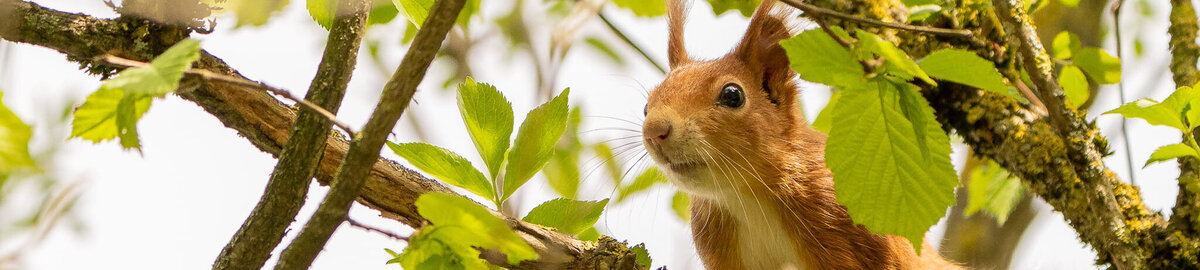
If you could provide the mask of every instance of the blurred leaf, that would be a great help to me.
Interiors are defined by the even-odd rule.
[[[1151,156],[1144,166],[1146,167],[1154,163],[1170,160],[1185,156],[1200,157],[1197,153],[1195,149],[1183,143],[1168,145],[1158,148]]]
[[[495,180],[503,164],[506,150],[508,150],[514,122],[512,104],[494,86],[483,83],[476,83],[472,78],[467,77],[465,82],[458,87],[457,101],[460,113],[475,146],[490,172],[489,179]]]
[[[1067,65],[1060,71],[1059,78],[1059,83],[1063,89],[1068,100],[1073,108],[1077,108],[1085,103],[1088,99],[1090,94],[1087,80],[1082,71],[1078,68],[1072,65]]]
[[[594,241],[598,240],[600,236],[599,232],[594,228],[596,227],[591,227],[586,230],[578,235],[577,237],[579,240],[588,241]]]
[[[270,18],[274,14],[282,10],[288,5],[289,0],[233,0],[230,4],[231,8],[235,13],[237,20],[235,28],[247,25],[256,26],[264,25]]]
[[[660,183],[667,183],[666,176],[662,174],[657,167],[650,167],[637,177],[636,177],[634,181],[628,185],[620,188],[618,192],[617,202],[620,202],[627,198],[631,195],[648,189],[655,184]]]
[[[397,144],[390,142],[386,142],[387,146],[392,149],[394,153],[405,159],[421,170],[446,183],[463,188],[475,194],[491,200],[496,201],[495,190],[490,182],[466,159],[449,150],[428,144],[422,143],[411,143]]]
[[[378,25],[390,23],[392,21],[398,16],[399,11],[394,4],[376,4],[371,10],[368,17],[368,25]]]
[[[619,65],[624,65],[625,63],[623,58],[608,44],[603,40],[593,36],[585,38],[585,43],[610,59],[610,60]]]
[[[1140,57],[1144,56],[1144,44],[1141,38],[1139,37],[1138,37],[1134,39],[1134,43],[1133,43],[1136,56]]]
[[[530,111],[518,131],[517,137],[508,154],[501,199],[503,201],[537,173],[547,162],[553,154],[555,144],[565,131],[568,109],[568,98],[570,89],[565,89],[562,93],[550,101]]]
[[[676,191],[672,198],[672,208],[677,216],[678,217],[685,222],[690,221],[690,200],[689,196],[685,193],[680,191]]]
[[[1078,52],[1082,48],[1082,44],[1079,38],[1074,34],[1068,31],[1061,31],[1055,37],[1052,44],[1054,51],[1054,56],[1059,59],[1069,59],[1073,56],[1074,52]]]
[[[433,7],[434,0],[391,0],[400,13],[404,15],[415,27],[420,28],[428,16],[429,10]],[[455,23],[465,27],[469,22],[471,17],[479,11],[480,0],[466,0],[466,1]]]
[[[311,17],[321,26],[327,30],[331,28],[336,15],[339,0],[307,0],[306,6]]]
[[[1005,95],[1011,96],[1003,77],[995,68],[993,63],[980,57],[973,52],[957,49],[944,49],[933,52],[919,62],[920,68],[927,72],[929,76],[986,90]]]
[[[845,87],[850,85],[861,84],[865,75],[862,67],[856,59],[851,56],[849,52],[828,35],[821,30],[809,30],[791,38],[781,41],[780,45],[785,49],[792,67],[804,80],[817,83],[833,86]]]
[[[1023,187],[1020,181],[993,161],[989,161],[988,165],[978,167],[971,173],[968,188],[968,204],[965,214],[970,215],[982,210],[993,216],[1000,225],[1004,224],[1012,210],[1021,197]]]
[[[582,233],[593,226],[606,206],[609,200],[605,199],[600,201],[578,201],[564,198],[560,198],[545,202],[531,210],[522,220],[528,222],[558,229],[561,232],[566,234],[577,235]]]
[[[915,22],[924,20],[936,14],[942,10],[941,6],[934,4],[925,4],[927,5],[909,6],[909,16],[907,20],[909,22]]]
[[[828,134],[832,126],[832,113],[837,102],[841,95],[841,91],[834,91],[831,95],[829,100],[827,104],[820,112],[812,123],[812,127],[817,130],[823,133]]]
[[[0,178],[8,178],[5,176],[21,169],[33,169],[36,165],[30,154],[28,146],[32,133],[31,127],[23,122],[19,117],[4,105],[3,101],[3,92],[0,92]]]
[[[632,11],[635,15],[643,17],[656,17],[666,14],[665,3],[663,0],[613,0],[612,2],[617,6]]]
[[[901,78],[907,81],[915,77],[936,86],[936,82],[929,78],[926,74],[905,52],[898,49],[890,42],[885,40],[874,34],[859,29],[856,33],[859,46],[868,51],[872,52],[885,59],[888,73]]]
[[[621,165],[608,145],[604,143],[598,143],[592,146],[592,150],[606,169],[614,186],[620,187],[623,176]]]
[[[1111,56],[1104,51],[1097,48],[1084,48],[1074,55],[1072,60],[1075,65],[1080,67],[1088,75],[1099,84],[1114,84],[1120,82],[1122,73],[1120,60]]]
[[[761,0],[707,0],[712,8],[714,14],[721,15],[730,10],[737,10],[745,17],[751,17],[755,9]]]
[[[637,255],[637,260],[638,264],[646,269],[650,269],[652,261],[644,244],[639,244],[629,249]]]
[[[410,23],[411,24],[407,24],[404,34],[404,35],[401,40],[402,44],[409,44],[415,37],[415,35],[418,30],[416,26]]]
[[[581,111],[580,107],[575,107],[569,112],[566,131],[557,144],[556,149],[550,161],[543,169],[543,173],[546,175],[548,183],[554,190],[564,197],[574,199],[577,194],[580,182],[579,157],[582,147],[578,138],[579,126],[581,122]]]
[[[436,234],[430,233],[447,245],[462,245],[487,249],[494,249],[506,254],[508,263],[517,265],[520,261],[538,259],[538,254],[524,240],[510,229],[504,221],[492,215],[490,211],[468,199],[456,195],[440,193],[427,193],[420,196],[415,203],[419,213],[438,228]],[[479,253],[476,249],[471,249],[471,256],[462,256],[466,258],[477,258]]]
[[[1061,0],[1061,1],[1064,6],[1071,7],[1075,7],[1079,4],[1080,0]]]

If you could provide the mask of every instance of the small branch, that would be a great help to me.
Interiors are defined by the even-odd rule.
[[[363,224],[351,218],[346,218],[347,223],[353,227],[359,228],[367,231],[382,234],[390,238],[397,240],[405,241],[409,241],[409,237],[400,235],[393,232],[388,231],[378,228]]]
[[[361,133],[355,134],[346,157],[339,169],[329,192],[310,220],[305,225],[297,237],[282,253],[275,269],[307,269],[333,233],[346,218],[350,205],[358,196],[374,164],[378,161],[380,152],[387,137],[410,102],[419,84],[463,6],[466,0],[437,0],[431,8],[429,15],[418,31],[411,46],[393,75],[386,84],[378,104]]]
[[[1014,29],[1013,35],[1019,46],[1020,59],[1031,80],[1036,87],[1035,93],[1043,102],[1047,109],[1047,114],[1054,125],[1060,137],[1065,138],[1067,131],[1072,129],[1072,124],[1065,115],[1074,115],[1064,107],[1065,95],[1052,74],[1053,63],[1047,55],[1033,28],[1019,3],[1012,3],[1007,0],[998,0],[993,2],[997,14],[1003,23]]]
[[[927,33],[935,35],[945,36],[959,38],[970,41],[975,45],[980,46],[986,43],[976,38],[973,33],[967,30],[959,29],[951,29],[921,26],[900,23],[888,22],[851,15],[813,5],[797,0],[782,0],[782,2],[801,10],[807,15],[812,16],[830,17],[872,25],[890,28]]]
[[[245,79],[214,73],[206,70],[193,68],[184,71],[184,73],[199,76],[205,80],[212,80],[226,82],[263,90],[292,101],[316,112],[332,122],[338,127],[349,134],[355,134],[355,131],[348,125],[338,120],[334,114],[306,100],[297,97],[285,90],[269,86],[263,83],[250,81]],[[112,55],[104,55],[101,60],[110,64],[128,67],[149,67],[150,63],[127,59]]]
[[[1131,148],[1129,134],[1127,127],[1127,118],[1121,116],[1120,128],[1126,154],[1127,165],[1129,170],[1129,180],[1131,185],[1137,186],[1135,170],[1138,168],[1134,166]],[[1112,5],[1112,12],[1114,23],[1114,27],[1117,59],[1125,59],[1123,54],[1122,43],[1123,41],[1121,33],[1120,14],[1125,0],[1116,0]],[[1118,84],[1118,98],[1120,104],[1124,104],[1126,99],[1124,83],[1126,82],[1122,79]]]
[[[1198,32],[1200,28],[1197,24],[1197,16],[1191,0],[1170,0],[1172,8],[1169,17],[1171,23],[1168,29],[1171,38],[1169,44],[1172,58],[1169,66],[1173,76],[1176,87],[1189,86],[1194,85],[1200,78],[1200,72],[1197,72],[1197,61],[1200,56],[1200,46],[1196,41]],[[1178,179],[1179,191],[1170,221],[1170,228],[1174,231],[1189,236],[1188,239],[1196,239],[1196,235],[1200,234],[1200,195],[1187,187],[1200,182],[1200,159],[1192,157],[1181,157],[1179,161],[1180,175]],[[1183,142],[1188,141],[1195,138],[1184,138]]]
[[[309,186],[317,170],[331,132],[332,113],[322,110],[307,110],[301,109],[284,145],[282,152],[259,202],[220,253],[213,265],[213,269],[261,269],[275,248],[282,240],[287,228],[295,219],[306,198]],[[327,44],[316,74],[303,102],[319,104],[318,108],[336,112],[339,108],[356,65],[360,45],[363,38],[371,0],[339,1],[338,14],[347,14],[336,19],[333,23],[327,38]]]
[[[660,73],[665,74],[668,72],[663,66],[652,58],[649,54],[633,41],[620,29],[615,25],[601,12],[597,12],[598,16],[605,25],[616,35],[629,46],[639,53],[647,62],[655,67]]]

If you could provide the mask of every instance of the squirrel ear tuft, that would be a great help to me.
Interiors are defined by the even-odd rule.
[[[684,25],[689,4],[684,2],[686,0],[666,0],[667,14],[669,25],[668,55],[670,68],[673,69],[690,61],[684,45],[683,36]]]
[[[780,41],[791,37],[797,27],[794,20],[797,12],[793,9],[784,5],[776,5],[777,1],[773,0],[763,0],[751,19],[745,35],[738,46],[731,54],[745,62],[747,67],[755,68],[754,73],[762,75],[762,85],[773,103],[790,105],[795,98],[796,92],[792,79],[796,74],[791,70],[785,50],[779,45]]]

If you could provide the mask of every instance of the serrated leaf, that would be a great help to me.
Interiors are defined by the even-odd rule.
[[[862,83],[864,74],[862,67],[850,53],[827,34],[820,30],[809,30],[779,43],[785,49],[791,66],[804,80],[827,85],[843,87]]]
[[[1146,167],[1154,163],[1161,162],[1186,156],[1200,157],[1194,148],[1182,143],[1177,144],[1167,145],[1159,148],[1152,153],[1151,156],[1144,166]]]
[[[150,66],[146,67],[135,67],[126,69],[118,73],[116,78],[108,80],[103,84],[109,88],[123,90],[128,94],[159,96],[175,91],[184,72],[190,68],[193,62],[199,59],[199,52],[200,46],[199,41],[192,39],[186,39],[177,43],[151,61]]]
[[[501,201],[506,199],[540,170],[547,162],[553,154],[555,144],[565,131],[568,109],[568,98],[570,89],[565,89],[562,93],[550,101],[530,111],[518,131],[517,137],[508,155],[504,179]]]
[[[906,238],[917,247],[921,244],[925,232],[945,214],[946,209],[954,203],[953,188],[959,184],[949,159],[950,149],[948,138],[934,117],[932,110],[920,95],[909,89],[898,89],[889,83],[875,80],[855,88],[845,90],[834,112],[833,125],[826,150],[827,163],[834,174],[835,191],[839,202],[846,206],[855,223],[862,224],[877,233],[898,235]],[[918,138],[918,129],[922,131],[924,138]],[[917,98],[904,98],[906,94]],[[913,101],[918,104],[901,104]]]
[[[690,199],[688,195],[684,192],[676,191],[672,198],[672,208],[677,216],[678,217],[685,222],[690,222]]]
[[[454,226],[427,225],[410,237],[408,245],[402,252],[386,263],[399,263],[403,269],[485,269],[489,266],[484,260],[478,257],[479,252],[466,243],[454,242],[452,236],[447,236],[448,231],[454,231]]]
[[[1086,102],[1090,95],[1088,83],[1082,71],[1078,68],[1072,65],[1067,65],[1060,71],[1059,78],[1059,83],[1063,89],[1068,100],[1073,108],[1077,108]]]
[[[966,210],[966,215],[971,215],[981,210],[993,216],[1000,225],[1004,224],[1012,210],[1020,198],[1023,187],[1018,179],[1009,173],[993,161],[989,161],[989,165],[977,167],[970,175],[968,190],[968,204]]]
[[[932,85],[937,85],[905,52],[898,49],[890,42],[885,40],[874,34],[862,30],[858,30],[855,35],[858,39],[858,43],[862,48],[875,54],[885,59],[888,73],[901,78],[907,81],[913,78],[918,78]]]
[[[425,143],[411,143],[397,144],[390,142],[386,142],[388,147],[399,156],[405,159],[422,171],[444,182],[467,190],[482,197],[495,201],[495,192],[490,182],[466,159],[449,150]]]
[[[708,0],[709,3],[715,15],[721,15],[730,10],[737,10],[745,17],[751,17],[755,9],[761,0]]]
[[[1097,48],[1085,48],[1078,51],[1072,59],[1073,63],[1084,71],[1095,81],[1100,84],[1114,84],[1120,82],[1122,73],[1120,60]]]
[[[1082,47],[1082,43],[1076,35],[1068,31],[1060,31],[1055,37],[1052,44],[1054,52],[1054,57],[1060,59],[1070,59],[1075,52],[1079,51]]]
[[[307,0],[306,7],[311,17],[321,26],[327,30],[331,28],[332,24],[335,19],[339,0]]]
[[[1002,76],[996,69],[992,62],[982,58],[972,52],[958,49],[942,49],[928,55],[919,62],[919,66],[931,77],[962,84],[990,91],[1004,95],[1012,96]]]
[[[637,255],[636,259],[639,265],[648,270],[651,267],[652,261],[644,244],[639,244],[629,249]]]
[[[235,28],[247,25],[256,26],[260,26],[265,24],[269,20],[271,16],[280,11],[288,4],[289,0],[234,0],[231,6],[237,18],[237,22]]]
[[[489,179],[495,179],[504,162],[505,153],[508,149],[513,126],[513,112],[511,104],[494,86],[488,84],[475,82],[472,78],[468,77],[464,83],[459,85],[457,99],[460,114],[478,152],[489,170]]]
[[[618,195],[616,201],[620,202],[627,198],[631,195],[648,189],[655,184],[660,183],[667,183],[666,177],[661,173],[657,167],[651,167],[635,178],[633,182],[626,186],[622,187],[618,190]]]
[[[462,244],[480,248],[497,250],[507,255],[507,262],[515,265],[522,261],[537,259],[539,255],[528,244],[508,227],[504,221],[492,215],[490,211],[468,199],[456,195],[440,193],[427,193],[420,196],[415,203],[419,213],[434,225],[439,227],[437,236],[444,243]],[[474,253],[468,258],[478,258],[478,250],[471,249]]]
[[[829,100],[825,107],[821,110],[811,125],[815,129],[823,133],[828,134],[832,126],[832,113],[837,102],[841,95],[841,91],[834,91],[831,95]]]
[[[7,175],[20,170],[36,168],[36,164],[31,155],[28,147],[32,132],[31,127],[25,123],[14,113],[3,104],[3,92],[0,92],[0,175]]]
[[[100,89],[88,96],[84,103],[75,110],[72,122],[72,137],[77,137],[96,143],[117,138],[123,129],[127,135],[131,131],[136,135],[136,122],[150,107],[152,98],[148,96],[137,98],[131,102],[125,101],[126,110],[120,107],[126,95],[123,90],[109,88],[102,85]],[[129,105],[133,105],[131,110],[127,109]]]
[[[638,16],[645,17],[656,17],[666,14],[665,3],[663,0],[613,0],[612,3],[619,7],[629,10]]]
[[[1185,134],[1189,134],[1190,129],[1200,125],[1200,111],[1189,108],[1200,107],[1200,92],[1194,87],[1184,86],[1179,88],[1161,103],[1148,99],[1140,99],[1121,106],[1103,114],[1119,114],[1127,118],[1142,118],[1152,125],[1166,126],[1175,128]]]
[[[582,233],[594,225],[603,211],[609,200],[605,199],[600,201],[578,201],[564,198],[560,198],[543,203],[532,210],[522,219],[524,221],[554,228],[563,233],[574,235]]]

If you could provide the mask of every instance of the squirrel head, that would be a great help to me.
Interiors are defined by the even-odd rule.
[[[743,38],[735,49],[723,57],[709,61],[696,61],[688,57],[682,39],[685,5],[682,0],[668,0],[667,6],[670,31],[668,45],[670,70],[663,82],[652,90],[648,97],[643,128],[643,142],[650,155],[676,185],[691,193],[702,195],[731,188],[725,183],[714,178],[749,177],[751,169],[769,167],[765,155],[778,155],[778,145],[787,143],[796,133],[796,129],[806,127],[797,114],[797,85],[792,79],[797,75],[790,68],[787,56],[779,41],[791,37],[793,27],[789,21],[796,16],[788,9],[775,7],[776,0],[764,0],[753,15]]]

